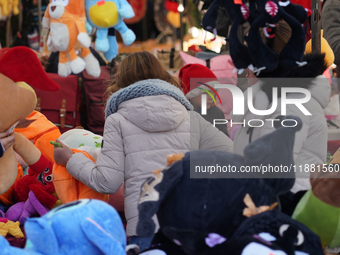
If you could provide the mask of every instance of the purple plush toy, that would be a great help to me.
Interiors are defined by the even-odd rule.
[[[20,202],[15,204],[9,208],[6,214],[6,218],[7,218],[12,221],[19,221],[21,225],[25,225],[24,224],[28,217],[37,216],[42,216],[47,213],[49,209],[40,203],[38,199],[36,197],[33,191],[29,191],[29,198],[25,201],[27,202]]]

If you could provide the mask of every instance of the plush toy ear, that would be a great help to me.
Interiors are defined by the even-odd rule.
[[[33,244],[34,248],[34,250],[43,254],[46,254],[46,251],[53,251],[55,255],[59,253],[59,249],[58,242],[55,235],[54,231],[52,227],[48,222],[44,221],[39,218],[28,218],[24,225],[27,238],[28,241]]]
[[[294,164],[293,153],[293,149],[295,137],[295,133],[302,128],[302,122],[300,118],[293,116],[288,116],[285,118],[295,120],[297,124],[295,127],[281,127],[274,131],[274,132],[260,138],[246,147],[244,151],[245,165],[251,166],[254,165],[273,166],[271,167],[280,166],[291,168]],[[283,172],[282,173],[272,172],[264,173],[261,177],[265,179],[269,186],[273,189],[274,193],[278,195],[290,189],[294,184],[294,172],[292,168],[291,171]]]
[[[280,6],[284,9],[284,11],[291,15],[296,19],[302,24],[303,24],[307,21],[308,15],[308,13],[306,9],[302,6],[298,4],[294,4],[292,3],[288,0],[282,0],[279,2]]]
[[[305,36],[306,34],[304,29],[298,21],[294,17],[287,13],[283,11],[282,12],[282,18],[288,23],[291,28],[292,32],[291,36],[285,47],[284,47],[280,53],[279,57],[280,61],[280,64],[285,67],[293,67],[300,66],[300,62],[301,62],[304,56],[305,44]]]
[[[60,89],[60,86],[53,81],[48,77],[35,53],[27,47],[19,46],[10,49],[4,54],[0,61],[0,72],[15,82],[23,81],[34,87],[44,90],[52,91],[56,91]]]
[[[106,224],[97,218],[95,222],[94,220],[88,217],[86,217],[81,224],[81,227],[85,236],[87,237],[89,242],[90,242],[94,245],[99,249],[100,249],[103,254],[108,255],[114,254],[117,255],[126,255],[125,248],[126,243],[121,243],[120,241],[115,238],[102,227]]]
[[[162,171],[155,173],[155,176],[147,179],[142,186],[141,190],[141,194],[138,207],[139,213],[139,219],[137,227],[137,235],[141,237],[147,237],[153,234],[155,229],[155,225],[152,218],[157,212],[162,202],[178,183],[183,175],[183,166],[182,161],[178,161],[173,164]]]
[[[214,0],[213,2],[206,13],[205,14],[202,19],[202,23],[201,26],[202,26],[204,30],[211,32],[215,29],[216,29],[216,24],[217,18],[219,14],[219,8],[221,4],[221,0]]]
[[[225,3],[225,8],[227,9],[228,13],[231,18],[233,22],[231,28],[229,36],[229,42],[230,56],[232,57],[234,65],[238,69],[244,69],[248,67],[248,66],[252,64],[252,60],[249,54],[247,47],[241,43],[238,37],[238,30],[239,26],[247,21],[249,17],[250,13],[248,8],[245,4],[239,5],[235,5],[232,0],[226,0]]]

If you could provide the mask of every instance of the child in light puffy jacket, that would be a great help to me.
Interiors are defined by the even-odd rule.
[[[127,234],[130,244],[138,244],[142,251],[150,246],[151,238],[141,238],[136,235],[136,227],[138,220],[138,203],[142,184],[148,177],[153,176],[153,170],[162,169],[166,166],[166,156],[175,153],[182,153],[192,150],[216,150],[232,152],[233,143],[229,138],[202,118],[197,112],[193,111],[193,107],[185,97],[181,89],[180,83],[166,71],[162,67],[160,63],[150,52],[136,52],[126,57],[121,63],[117,74],[108,90],[112,93],[107,102],[105,111],[106,119],[104,131],[102,149],[95,164],[80,153],[74,154],[65,144],[60,148],[55,148],[54,158],[57,163],[65,165],[69,173],[89,187],[99,192],[107,194],[115,194],[124,181],[125,213],[127,221]]]

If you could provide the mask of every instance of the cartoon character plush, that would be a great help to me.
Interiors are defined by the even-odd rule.
[[[183,159],[174,163],[161,171],[155,171],[155,176],[147,180],[141,187],[141,194],[138,207],[139,213],[139,221],[136,229],[138,236],[145,237],[151,236],[155,230],[155,224],[151,218],[156,213],[159,223],[160,229],[156,234],[152,242],[152,250],[162,250],[168,254],[187,254],[182,249],[177,239],[169,239],[164,236],[164,231],[167,227],[176,229],[180,231],[192,230],[197,232],[214,233],[227,239],[231,238],[239,226],[249,215],[243,200],[248,193],[253,202],[253,206],[247,202],[247,207],[256,209],[249,212],[266,209],[279,210],[275,204],[278,195],[289,191],[295,182],[293,172],[282,173],[272,172],[263,173],[256,171],[249,171],[243,174],[241,169],[252,168],[261,165],[265,166],[270,165],[274,167],[283,166],[290,166],[293,162],[293,147],[296,132],[302,128],[301,119],[294,117],[286,117],[297,121],[297,127],[287,128],[282,127],[250,144],[244,149],[245,157],[225,152],[217,151],[195,151],[186,153]],[[215,172],[211,174],[208,169],[214,166]]]
[[[40,63],[35,53],[30,49],[26,47],[16,47],[7,51],[0,60],[0,99],[2,103],[0,107],[0,132],[12,132],[16,124],[21,120],[27,117],[34,109],[36,105],[36,96],[32,88],[22,81],[24,81],[35,87],[45,90],[58,90],[60,87],[47,76]],[[0,159],[0,195],[7,191],[9,187],[11,187],[15,180],[18,172],[17,163],[12,145],[3,155]]]
[[[27,240],[25,249],[21,249],[10,246],[4,238],[0,237],[1,254],[4,255],[39,255],[48,254],[63,255],[70,254],[79,255],[83,254],[100,255],[125,255],[126,239],[124,228],[121,219],[115,209],[106,203],[98,200],[83,199],[59,206],[43,216],[39,218],[28,218],[25,224],[25,229]]]
[[[109,195],[102,194],[95,191],[91,189],[78,180],[68,173],[66,167],[55,163],[53,167],[52,175],[53,177],[53,183],[58,197],[62,203],[67,203],[76,200],[84,198],[92,198],[102,200],[108,203],[109,199]],[[71,148],[74,153],[82,153],[93,161],[95,162],[97,158],[101,148],[103,137],[95,134],[89,131],[82,129],[74,129],[66,132],[62,134],[59,138],[60,141]]]
[[[37,147],[26,138],[23,135],[15,133],[15,142],[13,146],[15,152],[18,153],[29,166],[28,175],[25,175],[14,184],[14,193],[15,197],[18,202],[25,202],[29,197],[29,192],[33,191],[38,200],[45,206],[50,209],[54,206],[58,200],[56,196],[54,195],[55,189],[53,184],[52,175],[53,162],[48,160],[40,151]]]
[[[47,42],[48,47],[50,51],[60,51],[59,55],[58,74],[63,77],[68,76],[72,72],[76,74],[81,73],[85,68],[89,75],[96,77],[100,77],[100,68],[98,60],[93,56],[89,48],[91,41],[86,30],[86,18],[84,1],[80,0],[71,1],[65,0],[52,0],[46,10],[42,23],[43,28],[50,29],[50,35]],[[81,58],[77,56],[76,52],[79,48],[81,57]]]
[[[135,41],[136,37],[132,30],[127,27],[123,20],[125,18],[130,18],[134,17],[134,13],[132,8],[129,3],[125,0],[98,0],[94,1],[90,0],[86,0],[85,4],[87,20],[91,26],[97,28],[95,45],[95,49],[104,53],[105,58],[110,61],[116,56],[118,52],[118,48],[116,39],[115,34],[115,29],[119,32],[122,38],[125,45],[131,45]]]
[[[251,217],[243,222],[237,229],[232,237],[228,239],[216,233],[203,232],[191,230],[184,230],[168,227],[163,229],[163,233],[168,240],[176,240],[177,245],[189,255],[199,254],[204,255],[218,255],[231,254],[236,255],[267,254],[281,254],[292,255],[299,254],[320,255],[324,255],[320,239],[318,236],[305,226],[279,211],[267,211]]]

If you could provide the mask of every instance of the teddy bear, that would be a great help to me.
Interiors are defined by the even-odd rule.
[[[26,47],[16,47],[10,49],[4,54],[0,60],[0,99],[2,103],[0,107],[0,132],[5,132],[9,133],[13,132],[14,128],[19,121],[26,118],[34,109],[36,105],[36,96],[33,89],[28,84],[41,89],[54,91],[59,89],[60,87],[47,76],[40,63],[35,53],[30,49]],[[12,145],[3,155],[0,159],[0,195],[6,192],[13,184],[17,176],[18,171],[16,159]]]

